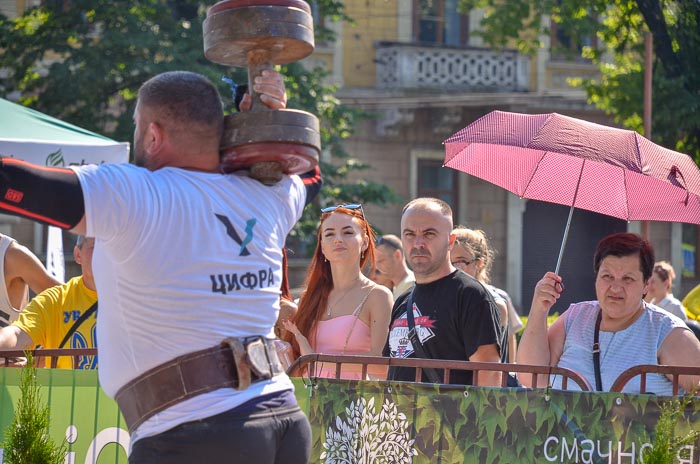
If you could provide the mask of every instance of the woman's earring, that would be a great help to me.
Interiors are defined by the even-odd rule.
[[[328,262],[328,260],[324,255],[324,261],[327,262]]]

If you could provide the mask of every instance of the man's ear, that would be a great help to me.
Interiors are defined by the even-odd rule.
[[[162,125],[157,122],[152,122],[148,125],[143,143],[147,153],[152,154],[158,153],[162,149],[167,137],[165,129]]]
[[[79,247],[78,246],[74,246],[73,253],[74,259],[77,264],[81,265],[83,264],[82,261],[81,251]]]

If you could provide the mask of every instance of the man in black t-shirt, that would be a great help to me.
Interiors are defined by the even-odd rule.
[[[485,362],[499,362],[502,336],[499,312],[491,295],[478,281],[453,267],[450,261],[450,252],[455,237],[451,233],[453,225],[451,208],[444,201],[433,198],[418,198],[408,203],[403,210],[401,222],[402,243],[409,263],[415,275],[416,283],[412,298],[416,332],[422,343],[427,356],[433,359],[462,360]],[[409,330],[406,315],[406,307],[410,292],[396,299],[392,312],[389,335],[383,355],[400,358],[418,357],[408,335]],[[415,381],[415,368],[390,367],[388,376],[389,380]],[[479,386],[500,386],[501,373],[484,371],[479,373]],[[450,384],[472,384],[471,372],[451,371]],[[438,370],[441,380],[444,374]],[[427,380],[424,372],[422,379]]]

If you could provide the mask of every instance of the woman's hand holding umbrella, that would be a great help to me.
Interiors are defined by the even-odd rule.
[[[545,321],[549,311],[562,294],[564,288],[561,276],[558,275],[552,272],[547,272],[541,280],[536,285],[533,297],[531,312],[531,317],[533,312],[544,315]]]
[[[547,272],[535,287],[532,304],[526,326],[523,333],[517,354],[517,362],[521,364],[527,364],[544,366],[556,365],[562,352],[565,333],[562,319],[558,319],[548,330],[547,319],[549,311],[559,298],[564,288],[561,276],[551,272]],[[546,376],[538,376],[538,386],[533,385],[532,378],[528,375],[519,376],[523,385],[534,387],[543,387],[549,384]]]

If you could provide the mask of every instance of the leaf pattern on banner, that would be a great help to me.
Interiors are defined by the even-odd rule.
[[[327,464],[355,463],[353,464],[411,463],[413,456],[417,455],[414,445],[414,440],[410,439],[409,426],[405,413],[398,412],[396,405],[386,398],[380,411],[376,414],[375,405],[375,397],[368,399],[361,398],[355,402],[351,402],[342,415],[336,416],[334,424],[328,427],[325,440],[320,458]]]

